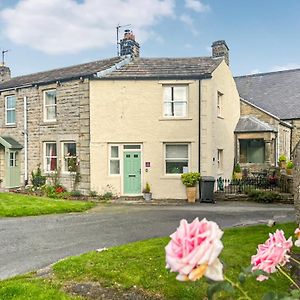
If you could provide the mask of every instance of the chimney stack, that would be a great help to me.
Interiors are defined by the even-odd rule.
[[[11,73],[10,68],[4,65],[5,64],[0,64],[0,83],[7,81],[11,79]]]
[[[129,55],[134,58],[140,57],[139,56],[139,48],[140,50],[139,42],[138,44],[135,40],[135,36],[132,31],[127,29],[128,30],[125,30],[123,39],[121,39],[120,44],[120,55],[122,56]]]
[[[211,47],[212,47],[212,57],[215,58],[222,57],[224,58],[227,65],[229,66],[229,49],[225,41],[226,40],[219,40],[214,42],[213,43]]]

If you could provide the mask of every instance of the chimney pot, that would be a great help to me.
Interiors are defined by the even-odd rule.
[[[2,64],[0,66],[0,83],[7,81],[11,79],[11,73],[10,68]]]

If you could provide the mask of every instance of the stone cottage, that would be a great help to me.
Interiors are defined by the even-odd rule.
[[[30,174],[40,166],[44,174],[50,176],[56,170],[60,170],[61,176],[61,183],[70,188],[72,177],[68,169],[68,159],[79,157],[80,163],[81,182],[78,189],[86,192],[90,190],[90,110],[89,106],[90,88],[90,79],[96,76],[101,76],[126,63],[126,59],[118,57],[59,69],[11,78],[9,68],[5,66],[0,67],[0,149],[0,179],[2,188],[11,188],[25,185],[30,182]]]

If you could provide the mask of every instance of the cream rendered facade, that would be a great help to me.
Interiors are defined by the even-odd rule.
[[[165,159],[166,145],[188,145],[188,172],[199,171],[199,111],[201,120],[200,143],[200,171],[202,175],[231,178],[234,161],[234,130],[239,118],[239,96],[230,69],[223,60],[212,74],[211,78],[196,80],[128,80],[96,79],[90,81],[90,139],[91,189],[103,194],[108,184],[120,195],[126,195],[124,188],[124,151],[124,145],[137,145],[141,149],[131,150],[140,153],[141,164],[140,171],[141,188],[137,195],[142,193],[142,189],[147,181],[151,186],[151,191],[155,199],[186,199],[185,188],[181,182],[180,174],[166,174],[165,167]],[[168,86],[179,86],[188,86],[187,116],[183,118],[173,117],[164,117],[163,106],[164,88]],[[109,164],[111,145],[119,146],[120,175],[110,175]],[[199,108],[199,98],[201,104]]]

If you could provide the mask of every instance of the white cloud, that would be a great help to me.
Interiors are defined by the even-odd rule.
[[[200,13],[201,12],[205,12],[210,11],[210,6],[206,4],[204,4],[199,0],[185,0],[185,6],[188,8]]]
[[[5,36],[13,42],[19,44],[29,46],[49,54],[75,53],[83,50],[101,48],[114,43],[116,38],[116,27],[118,23],[123,24],[132,24],[132,28],[139,42],[148,39],[151,26],[155,24],[163,17],[174,17],[175,0],[112,0],[108,1],[104,0],[84,0],[80,2],[73,0],[52,0],[48,1],[42,0],[20,0],[16,6],[12,8],[6,8],[0,12],[0,17],[3,24],[2,31]]]
[[[186,14],[182,14],[179,18],[181,22],[183,22],[190,30],[194,35],[198,35],[199,32],[196,29],[194,25],[194,21],[192,17],[191,16]]]
[[[285,65],[279,65],[275,66],[270,69],[270,72],[282,71],[284,70],[295,69],[300,68],[300,64],[293,63],[289,63]]]

